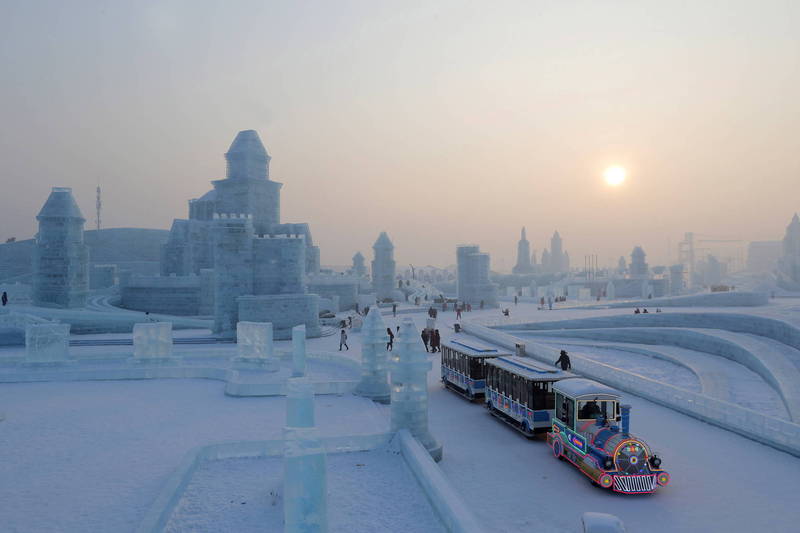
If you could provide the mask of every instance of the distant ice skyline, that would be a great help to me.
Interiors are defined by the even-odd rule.
[[[223,155],[237,131],[256,128],[271,155],[271,178],[282,183],[282,220],[309,221],[324,264],[346,265],[357,250],[371,259],[371,247],[381,230],[391,235],[398,265],[454,265],[456,244],[473,242],[492,255],[492,268],[509,271],[516,261],[516,245],[522,225],[538,257],[558,229],[574,266],[583,266],[583,255],[596,254],[602,267],[641,244],[651,265],[665,264],[686,231],[742,240],[778,240],[800,205],[800,98],[800,2],[777,1],[439,2],[124,2],[5,2],[0,12],[0,239],[33,237],[37,214],[53,186],[71,186],[89,227],[93,227],[95,186],[103,187],[103,226],[169,228],[173,218],[187,216],[187,199],[198,197],[226,173]],[[626,167],[629,176],[621,187],[606,186],[602,173],[611,164]]]

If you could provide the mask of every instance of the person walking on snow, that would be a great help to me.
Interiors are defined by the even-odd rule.
[[[423,329],[421,333],[421,337],[425,347],[427,353],[429,351],[428,347],[430,336],[428,329]]]
[[[392,309],[393,317],[396,317],[397,305],[398,304],[394,303],[392,305]]]
[[[432,352],[440,352],[440,342],[441,342],[439,330],[435,329],[433,332],[432,336],[431,345],[433,348]]]
[[[571,364],[569,356],[565,350],[560,350],[560,356],[554,364],[556,366],[560,365],[561,369],[565,371],[571,369]]]
[[[387,328],[388,340],[386,347],[387,351],[392,351],[393,347],[393,344],[394,334],[391,330],[391,328]]]
[[[2,303],[3,308],[4,307],[7,305],[8,301],[8,296],[6,291],[3,291],[1,299]]]
[[[461,307],[457,307],[456,310],[456,316],[457,320],[460,320],[462,315],[462,311]]]
[[[344,346],[346,350],[349,350],[349,347],[346,342],[347,338],[347,335],[345,329],[342,329],[340,335],[340,342],[339,351],[342,351],[342,346]]]

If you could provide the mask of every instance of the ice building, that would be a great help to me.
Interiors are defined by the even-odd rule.
[[[530,244],[526,237],[526,230],[524,226],[521,230],[521,236],[517,248],[517,261],[511,272],[515,274],[529,274],[534,272],[534,268],[532,263],[531,256]]]
[[[787,228],[783,241],[783,254],[779,263],[779,270],[783,279],[790,284],[800,284],[800,218],[796,213]]]
[[[309,336],[319,336],[318,297],[307,292],[306,274],[319,272],[319,250],[313,243],[307,223],[282,223],[280,219],[280,192],[283,184],[270,179],[269,164],[271,159],[254,129],[238,132],[225,156],[227,167],[226,179],[212,181],[213,190],[189,202],[189,219],[175,219],[161,254],[161,276],[130,279],[122,289],[123,305],[141,310],[160,311],[166,307],[173,314],[214,314],[214,333],[233,337],[238,320],[273,323],[275,339],[289,338],[292,326],[305,323]]]
[[[482,302],[487,306],[497,306],[497,286],[489,280],[490,266],[490,254],[480,252],[479,245],[462,245],[457,247],[457,287],[458,299],[462,302],[477,306]]]
[[[563,251],[563,242],[558,231],[555,231],[551,239],[549,251],[545,250],[542,255],[542,268],[544,272],[557,273],[568,272],[570,267],[569,254]]]
[[[631,260],[629,268],[630,276],[633,278],[645,278],[649,276],[649,267],[646,261],[646,255],[641,246],[635,246],[631,254]]]
[[[393,256],[394,247],[386,232],[381,232],[373,246],[374,256],[372,263],[372,279],[376,297],[379,301],[385,299],[394,299],[395,287],[395,279],[396,265]]]
[[[352,261],[352,274],[359,277],[362,277],[366,275],[367,271],[366,272],[365,258],[360,251],[353,256]]]
[[[85,307],[89,287],[88,272],[88,249],[84,241],[84,218],[73,196],[70,188],[54,187],[46,202],[37,216],[39,230],[35,240],[34,263],[34,279],[33,301],[34,305],[68,308]]]
[[[212,181],[213,189],[199,198],[189,200],[189,218],[174,220],[167,243],[162,247],[161,274],[183,276],[191,274],[200,274],[201,269],[214,267],[214,245],[212,236],[214,225],[214,215],[224,214],[251,215],[254,234],[260,235],[303,235],[307,249],[305,255],[305,270],[309,273],[316,273],[319,269],[319,248],[314,246],[308,223],[280,223],[280,192],[283,184],[270,179],[269,166],[271,160],[256,131],[246,130],[238,133],[226,154],[227,173],[225,179]]]

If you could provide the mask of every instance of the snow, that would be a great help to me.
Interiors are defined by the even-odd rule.
[[[327,454],[328,506],[329,532],[370,533],[381,531],[401,531],[409,533],[445,532],[444,528],[399,452],[390,445],[370,451]],[[281,531],[282,526],[283,472],[280,458],[229,459],[207,463],[196,472],[172,518],[165,529],[167,533],[190,531],[198,533],[219,531],[223,523],[225,530],[245,533],[253,531]]]

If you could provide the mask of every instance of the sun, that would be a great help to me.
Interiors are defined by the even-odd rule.
[[[611,166],[606,169],[603,174],[605,180],[608,185],[614,187],[619,186],[625,181],[626,177],[626,171],[624,167],[618,166]]]

